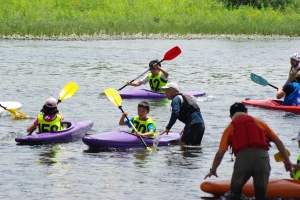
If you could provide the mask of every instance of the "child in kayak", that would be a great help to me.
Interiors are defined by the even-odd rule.
[[[131,133],[133,133],[139,136],[142,136],[150,138],[155,138],[156,134],[156,125],[153,119],[152,119],[146,116],[150,113],[150,107],[149,103],[145,101],[141,101],[138,105],[138,116],[134,117],[133,116],[130,120],[137,130],[138,132],[136,133],[128,120],[125,120],[125,117],[127,114],[125,111],[120,118],[119,125],[127,125],[130,129],[131,127]]]
[[[44,132],[57,131],[62,130],[61,122],[64,118],[62,114],[57,108],[57,102],[55,98],[51,97],[47,99],[42,109],[40,110],[42,113],[38,115],[39,116],[35,119],[34,123],[27,128],[27,132],[28,132],[32,133],[38,126],[38,132]]]
[[[151,91],[155,92],[164,93],[164,91],[160,89],[161,87],[166,85],[168,82],[168,75],[169,75],[167,71],[161,67],[161,64],[157,64],[160,62],[157,60],[153,60],[149,62],[150,73],[147,75],[139,81],[133,82],[132,83],[128,82],[127,81],[126,85],[136,86],[140,86],[141,84],[145,85],[148,81],[149,82],[151,90]]]

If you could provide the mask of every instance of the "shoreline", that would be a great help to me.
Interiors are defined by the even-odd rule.
[[[137,33],[139,34],[127,35],[126,34],[118,35],[99,34],[91,35],[78,35],[74,34],[65,36],[61,35],[57,36],[37,36],[27,35],[23,36],[19,35],[12,35],[8,36],[2,35],[0,37],[1,40],[39,40],[62,41],[81,41],[104,40],[128,40],[151,39],[155,39],[176,40],[194,40],[209,39],[216,40],[214,39],[223,40],[241,40],[239,39],[248,40],[299,40],[300,36],[296,36],[292,37],[293,36],[279,35],[259,35],[255,34],[251,35],[240,35],[222,34],[218,35],[214,34],[188,34],[184,35],[172,34],[147,34]]]

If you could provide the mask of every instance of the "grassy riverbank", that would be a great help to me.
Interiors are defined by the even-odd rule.
[[[111,1],[105,0],[4,0],[0,8],[0,35],[21,35],[46,36],[69,35],[73,34],[80,35],[108,34],[129,35],[140,33],[145,34],[177,34],[181,35],[192,34],[247,34],[300,36],[300,5],[293,4],[294,7],[290,7],[283,11],[278,11],[268,8],[260,10],[249,7],[241,7],[238,9],[230,10],[226,9],[222,3],[214,0],[153,0],[149,1],[139,0],[115,0]]]

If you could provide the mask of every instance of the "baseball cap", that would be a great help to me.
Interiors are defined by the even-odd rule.
[[[246,112],[247,110],[247,109],[243,103],[239,103],[237,102],[233,104],[230,108],[230,115],[232,116],[237,112]]]
[[[178,91],[179,91],[179,87],[176,83],[172,82],[168,83],[164,86],[160,88],[160,89],[164,90],[169,88],[173,88],[177,90]]]
[[[45,103],[45,107],[46,106],[50,108],[54,108],[57,107],[57,102],[55,98],[51,97],[47,99]]]

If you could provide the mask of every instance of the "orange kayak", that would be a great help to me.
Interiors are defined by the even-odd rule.
[[[270,198],[274,198],[278,197],[285,198],[291,198],[300,197],[300,180],[286,179],[282,179],[270,178],[267,190],[267,197]],[[200,186],[201,190],[207,193],[210,193],[216,196],[223,196],[224,194],[230,190],[230,184],[231,180],[229,179],[223,180],[225,179],[221,180],[204,181]],[[252,177],[244,186],[242,190],[242,193],[247,197],[251,197],[255,196],[253,182]]]

